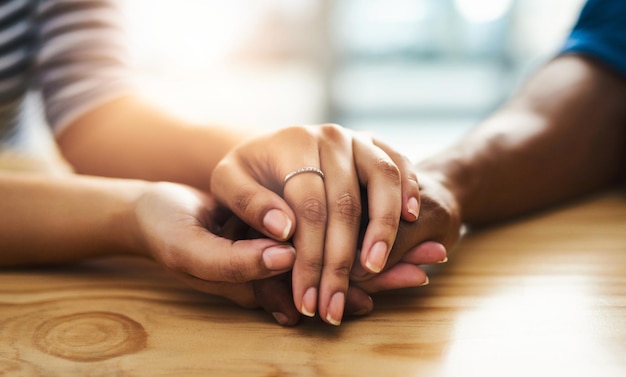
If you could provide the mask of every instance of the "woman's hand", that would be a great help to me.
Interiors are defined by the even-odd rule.
[[[447,260],[445,246],[436,242],[425,242],[409,249],[395,265],[385,269],[382,273],[362,276],[359,282],[351,282],[346,295],[345,316],[360,316],[368,314],[374,309],[374,303],[370,295],[374,293],[393,289],[423,286],[428,283],[428,278],[420,266],[431,264],[443,263]],[[293,326],[299,322],[301,315],[296,309],[291,298],[291,283],[290,274],[286,273],[276,277],[253,282],[254,294],[258,304],[267,312],[272,314],[278,323],[284,326]],[[399,248],[394,247],[391,253],[399,253]]]
[[[349,283],[349,276],[356,257],[363,204],[360,192],[361,187],[366,188],[368,195],[368,222],[362,239],[360,261],[362,268],[371,273],[378,273],[383,269],[395,240],[400,218],[414,222],[419,212],[419,189],[415,175],[403,169],[408,163],[405,159],[397,162],[381,149],[372,139],[335,125],[287,127],[286,128],[249,141],[232,150],[217,166],[211,178],[211,192],[223,203],[248,224],[263,234],[279,241],[293,240],[297,255],[292,274],[293,302],[300,313],[312,317],[319,309],[320,317],[329,323],[337,325],[342,319]],[[311,171],[284,179],[292,172],[305,167],[320,169],[325,177]]]
[[[355,263],[352,272],[351,280],[346,299],[346,315],[360,315],[367,314],[373,310],[374,304],[370,294],[394,289],[416,287],[428,284],[428,278],[421,266],[447,262],[447,253],[457,242],[461,233],[460,215],[457,202],[449,190],[430,173],[420,173],[421,187],[421,209],[419,219],[414,222],[401,221],[396,239],[386,265],[382,272],[377,274],[370,273]],[[258,304],[274,316],[281,325],[291,326],[298,323],[300,315],[291,302],[289,282],[285,274],[277,278],[266,279],[262,284],[254,282],[254,291]],[[368,224],[366,218],[363,224]]]
[[[224,223],[230,213],[219,208],[211,196],[198,190],[186,186],[170,183],[150,183],[148,190],[136,200],[133,210],[130,230],[135,229],[134,238],[139,249],[146,251],[149,255],[186,284],[200,291],[225,297],[244,307],[258,307],[250,281],[267,278],[286,272],[292,268],[295,257],[295,251],[291,245],[269,239],[240,240],[236,241],[220,236]]]

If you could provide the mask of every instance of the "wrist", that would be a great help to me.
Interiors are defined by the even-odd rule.
[[[139,223],[137,216],[137,204],[154,183],[148,181],[134,180],[121,180],[115,183],[116,187],[112,188],[115,192],[115,199],[110,208],[107,225],[105,233],[110,247],[122,254],[146,257],[150,257],[149,249]]]

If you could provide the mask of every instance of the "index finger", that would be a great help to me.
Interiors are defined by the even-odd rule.
[[[363,240],[360,259],[361,265],[365,270],[374,273],[380,272],[386,264],[391,248],[394,243],[400,222],[402,203],[401,178],[399,168],[386,153],[371,142],[360,137],[354,137],[354,144],[355,162],[361,184],[365,185],[367,189],[368,207],[368,213],[369,219]]]
[[[405,156],[395,150],[380,140],[374,138],[372,141],[375,145],[382,149],[396,164],[400,170],[401,175],[402,195],[402,219],[411,222],[418,220],[420,209],[420,188],[417,175],[413,163]]]

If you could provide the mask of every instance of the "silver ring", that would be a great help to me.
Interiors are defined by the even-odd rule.
[[[314,173],[318,175],[319,175],[323,180],[325,176],[324,174],[319,168],[313,167],[304,167],[293,171],[287,174],[284,179],[283,184],[284,185],[286,184],[288,180],[299,174],[306,173]]]

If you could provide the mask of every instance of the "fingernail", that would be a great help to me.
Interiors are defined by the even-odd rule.
[[[425,281],[419,286],[425,286],[429,285],[429,279],[427,275]]]
[[[341,323],[345,302],[345,296],[343,292],[337,292],[332,296],[329,304],[327,313],[326,318],[327,322],[335,326],[339,326]]]
[[[442,260],[437,263],[441,263],[440,264],[448,262],[448,258],[447,256]]]
[[[262,255],[264,264],[267,269],[274,271],[286,270],[292,267],[295,260],[295,249],[291,247],[287,246],[274,246],[268,248],[264,250]]]
[[[415,197],[411,197],[408,201],[407,206],[407,211],[414,216],[415,220],[418,218],[419,208],[418,202],[416,198]]]
[[[367,257],[366,265],[371,271],[376,273],[380,272],[383,268],[385,264],[387,257],[387,244],[383,241],[379,241],[373,245]]]
[[[311,317],[315,316],[317,297],[317,289],[311,286],[305,293],[302,300],[301,310],[300,310],[302,314]]]
[[[291,230],[292,225],[291,221],[288,216],[281,211],[277,209],[273,209],[268,211],[263,220],[263,224],[268,231],[274,236],[281,240],[286,240]]]
[[[272,315],[279,324],[283,326],[287,325],[288,321],[289,323],[289,318],[284,314],[280,312],[273,312]]]

